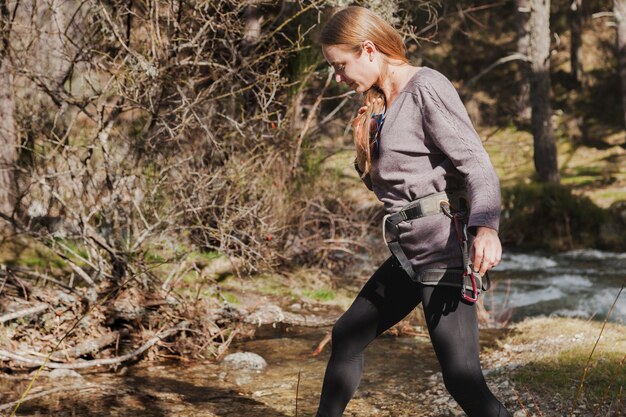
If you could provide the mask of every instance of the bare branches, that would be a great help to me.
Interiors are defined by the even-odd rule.
[[[16,352],[12,352],[4,349],[0,349],[0,356],[7,360],[12,360],[24,364],[25,366],[38,367],[42,366],[53,369],[82,369],[99,366],[114,365],[129,361],[135,359],[151,347],[160,341],[178,332],[186,329],[189,323],[182,321],[175,327],[158,333],[143,344],[142,346],[127,354],[112,358],[107,358],[87,361],[83,361],[75,363],[63,363],[51,362],[45,359],[41,359]]]
[[[31,315],[40,313],[48,309],[50,307],[46,304],[39,304],[39,305],[24,309],[11,313],[5,314],[0,316],[0,323],[2,323],[19,318],[25,317]]]

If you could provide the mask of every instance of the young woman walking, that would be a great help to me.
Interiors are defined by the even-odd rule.
[[[317,417],[340,417],[356,390],[363,370],[363,351],[370,342],[403,318],[422,302],[431,340],[442,370],[445,386],[469,417],[505,417],[511,415],[489,390],[482,373],[479,358],[478,322],[475,301],[482,286],[481,277],[501,260],[501,247],[497,232],[499,223],[500,201],[499,180],[453,84],[434,68],[410,66],[402,39],[396,30],[375,13],[363,7],[347,7],[333,15],[320,34],[320,42],[326,60],[334,67],[336,80],[365,95],[365,104],[353,122],[356,153],[355,166],[366,185],[384,205],[386,213],[383,228],[386,241],[393,255],[385,261],[366,283],[350,307],[338,320],[332,330],[332,352],[325,374]]]

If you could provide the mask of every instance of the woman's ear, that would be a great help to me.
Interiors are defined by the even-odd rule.
[[[377,51],[376,47],[373,42],[369,40],[365,40],[364,42],[363,40],[363,50],[367,55],[371,62],[373,59],[373,54]]]

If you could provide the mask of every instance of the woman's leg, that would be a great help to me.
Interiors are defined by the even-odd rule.
[[[419,286],[412,282],[392,256],[375,272],[359,293],[351,306],[338,320],[332,329],[332,350],[325,374],[317,417],[340,417],[359,384],[363,369],[363,352],[367,345],[379,335],[406,316],[420,301],[420,293]]]
[[[491,392],[487,385],[483,376],[479,359],[479,345],[477,311],[475,303],[469,303],[461,300],[460,289],[451,287],[437,286],[422,286],[423,307],[432,343],[441,366],[444,381],[446,388],[463,409],[469,417],[510,417],[510,414]]]

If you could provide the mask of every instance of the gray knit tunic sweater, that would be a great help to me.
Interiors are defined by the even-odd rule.
[[[363,181],[384,205],[386,213],[395,213],[411,201],[447,189],[466,188],[470,202],[469,230],[474,233],[476,226],[485,226],[498,230],[501,201],[499,181],[490,160],[459,96],[451,82],[441,72],[423,66],[408,82],[388,108],[380,135],[379,157],[372,160],[372,169]],[[452,221],[443,214],[438,214],[399,224],[401,246],[417,272],[435,268],[446,268],[463,266],[457,236]]]

